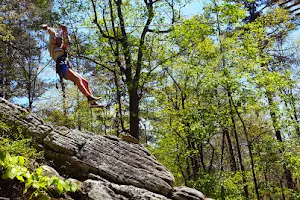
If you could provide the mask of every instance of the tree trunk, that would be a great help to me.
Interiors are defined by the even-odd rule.
[[[191,136],[188,136],[188,150],[189,150],[193,153],[190,153],[189,157],[191,161],[192,166],[193,178],[195,180],[197,179],[199,170],[199,166],[198,162],[199,164],[197,157],[195,153],[192,152],[197,149],[193,147],[196,147],[194,146],[194,142],[192,141]]]
[[[187,178],[188,180],[192,180],[192,176],[190,164],[190,160],[187,156],[185,160],[186,162],[186,170]]]
[[[237,172],[237,167],[235,158],[234,154],[233,147],[229,133],[227,128],[223,128],[223,133],[227,140],[228,145],[228,149],[230,156],[230,163],[231,171],[235,172],[236,170]]]
[[[121,128],[123,132],[126,132],[126,130],[124,126],[123,116],[122,114],[122,110],[121,93],[119,79],[118,75],[116,71],[112,72],[114,73],[114,80],[116,88],[116,95],[118,107],[118,111],[116,112],[116,116],[118,121],[117,123],[119,128],[119,123],[121,126]],[[117,130],[117,136],[119,136],[119,130]]]
[[[295,189],[295,183],[292,177],[292,173],[286,166],[286,164],[284,164],[283,167],[284,171],[284,175],[287,183],[287,187],[290,189]]]
[[[243,119],[242,118],[238,110],[233,101],[232,97],[231,96],[231,101],[240,120],[242,124],[243,128],[247,143],[249,154],[251,162],[251,168],[253,179],[254,184],[257,198],[257,200],[260,200],[259,188],[257,182],[254,166],[254,160],[252,150],[252,145],[249,138],[247,129]]]
[[[266,94],[269,104],[270,109],[269,107],[269,109],[271,117],[273,127],[275,131],[275,135],[277,140],[280,142],[282,142],[282,139],[280,130],[278,126],[278,123],[275,111],[271,108],[273,103],[273,100],[270,93],[268,92],[266,92]]]
[[[287,199],[285,197],[283,185],[282,180],[280,180],[280,185],[282,197],[282,200],[283,200]]]
[[[129,103],[130,121],[130,134],[139,141],[139,97],[137,92],[137,88],[133,86],[129,90]]]
[[[298,118],[297,112],[296,108],[295,101],[292,91],[291,92],[290,97],[291,95],[291,99],[290,103],[293,110],[294,122],[295,120],[294,125],[295,123],[295,129],[298,136],[300,136],[300,130]]]
[[[271,95],[267,90],[266,94],[269,104],[269,108],[272,121],[274,130],[275,130],[275,133],[276,139],[280,142],[284,141],[282,140],[280,128],[278,126],[278,122],[277,117],[275,111],[272,107],[273,104],[273,100]],[[286,164],[283,164],[284,174],[288,189],[294,189],[295,187],[295,183],[293,180],[291,171],[286,167]],[[283,151],[283,149],[281,149],[280,152],[281,154]]]
[[[179,154],[176,154],[176,158],[177,164],[178,165],[182,176],[184,180],[185,185],[188,185],[188,178],[187,178],[185,173],[184,172],[183,168],[180,161],[180,157]],[[176,145],[177,149],[178,152],[179,150],[178,145]]]
[[[1,88],[1,92],[0,97],[4,98],[5,100],[6,98],[6,81],[5,81],[7,76],[6,74],[6,70],[5,66],[1,65],[1,77],[0,79],[1,83],[0,81]]]
[[[238,136],[237,132],[236,125],[233,113],[233,107],[231,99],[232,95],[231,96],[230,88],[227,88],[228,99],[230,108],[230,114],[233,127],[234,134],[236,142],[237,150],[239,161],[240,166],[242,173],[242,178],[244,186],[244,191],[246,200],[247,199],[249,199],[248,185],[247,182],[245,173],[245,169],[243,163],[242,156],[240,148]]]
[[[209,167],[208,172],[211,173],[213,166],[213,162],[215,155],[215,149],[211,143],[209,143],[212,149],[212,150],[211,156],[210,163]]]
[[[204,161],[203,146],[203,142],[202,142],[196,146],[198,146],[198,149],[201,163],[202,165],[203,171],[206,171],[206,167]]]
[[[223,161],[224,155],[225,139],[225,135],[223,131],[222,137],[222,141],[221,154],[221,171],[224,172]],[[220,197],[221,195],[221,200],[225,200],[225,188],[223,184],[222,183],[221,189],[221,193]]]
[[[222,135],[222,139],[221,154],[221,159],[220,157],[221,161],[220,159],[221,167],[221,171],[224,172],[223,159],[224,161],[224,155],[225,141],[225,136],[224,131]]]

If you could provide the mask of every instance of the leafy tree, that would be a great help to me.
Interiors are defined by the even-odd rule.
[[[144,91],[144,85],[148,82],[147,75],[160,65],[158,64],[165,60],[163,47],[164,43],[164,34],[169,33],[172,29],[172,25],[177,21],[178,17],[177,7],[182,5],[174,1],[146,1],[142,2],[138,1],[111,1],[99,2],[94,0],[85,2],[78,1],[74,3],[81,4],[92,19],[86,22],[89,28],[92,24],[96,28],[96,32],[92,32],[91,41],[87,46],[86,52],[81,57],[89,60],[97,65],[99,69],[104,70],[106,76],[108,75],[112,77],[116,93],[117,117],[122,131],[128,132],[138,140],[140,135],[139,129],[140,119],[140,104]],[[124,121],[124,111],[129,117],[129,131]],[[72,12],[71,8],[66,6],[66,13]],[[168,15],[160,15],[163,9]],[[153,60],[154,56],[158,58]],[[70,7],[74,8],[74,4]]]
[[[180,182],[197,187],[212,197],[242,199],[240,188],[243,188],[243,195],[245,199],[262,198],[272,194],[265,191],[266,185],[262,186],[262,182],[267,181],[271,186],[278,188],[279,192],[273,193],[274,198],[282,197],[287,198],[294,194],[286,193],[285,187],[290,188],[287,172],[294,173],[286,167],[280,168],[274,164],[274,170],[278,178],[262,180],[260,175],[267,173],[266,177],[271,176],[272,172],[258,167],[268,162],[261,162],[264,157],[264,153],[270,153],[269,149],[259,150],[261,143],[256,144],[256,140],[275,143],[279,142],[272,139],[272,117],[268,117],[270,112],[266,104],[265,87],[273,88],[277,92],[289,84],[288,73],[280,73],[276,71],[263,69],[263,63],[276,62],[270,53],[276,38],[280,35],[284,37],[293,27],[286,12],[276,9],[263,14],[251,23],[242,23],[246,13],[238,5],[224,2],[212,2],[203,16],[195,17],[183,23],[175,37],[177,48],[181,55],[181,59],[177,59],[166,67],[166,72],[160,83],[159,91],[164,90],[163,94],[157,92],[156,97],[158,109],[157,120],[152,121],[157,141],[153,151],[163,163],[169,166]],[[277,153],[271,156],[274,162],[278,162],[285,149],[276,148]],[[215,190],[206,189],[206,184],[219,184],[220,187]],[[277,104],[276,110],[284,112],[280,107],[280,103],[276,100]],[[222,177],[222,181],[216,181],[216,177]],[[267,82],[262,83],[261,78]]]
[[[33,101],[45,91],[44,84],[38,76],[41,69],[38,65],[41,60],[40,57],[40,51],[36,36],[31,30],[36,29],[38,25],[41,21],[41,17],[46,17],[48,13],[49,9],[51,9],[50,1],[2,1],[0,11],[2,16],[0,20],[3,31],[6,30],[0,38],[1,52],[0,51],[1,57],[0,63],[1,71],[0,81],[1,87],[1,96],[8,99],[16,96],[20,97],[24,96],[28,98],[28,102],[29,108],[32,108]]]

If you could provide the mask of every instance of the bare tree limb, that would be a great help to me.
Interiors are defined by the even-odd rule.
[[[94,18],[93,22],[95,23],[99,31],[103,37],[116,40],[117,38],[107,35],[102,29],[99,23],[98,22],[97,12],[96,7],[94,0],[91,0],[93,6]]]
[[[142,84],[140,91],[141,96],[142,98],[145,83],[147,82],[147,78],[150,76],[153,71],[166,62],[175,57],[179,55],[181,53],[177,53],[173,55],[172,56],[165,59],[159,62],[156,66],[151,69],[150,70],[147,74],[147,75]]]
[[[126,65],[126,69],[122,68],[121,69],[124,73],[126,77],[126,80],[127,84],[132,84],[132,77],[131,58],[128,41],[127,35],[125,27],[125,23],[121,7],[122,1],[120,0],[115,0],[115,1],[117,8],[117,15],[119,19],[120,23],[120,27],[122,36],[120,39],[124,52],[125,61]]]
[[[172,17],[170,26],[171,26],[169,29],[165,30],[158,30],[148,29],[148,32],[161,33],[168,33],[174,30],[174,27],[173,26],[175,22],[175,13],[174,4],[174,0],[172,0],[172,3],[171,3],[167,1],[166,1],[171,8],[172,10]],[[158,0],[154,2],[152,3],[154,3],[158,1]]]
[[[106,69],[111,72],[114,73],[114,70],[113,70],[107,66],[93,59],[86,56],[80,55],[78,55],[79,57],[85,59],[94,63],[104,68],[105,69]]]
[[[137,66],[135,75],[134,80],[134,82],[138,84],[138,80],[139,81],[142,64],[143,50],[144,49],[145,37],[149,29],[149,25],[150,25],[152,21],[154,16],[153,6],[153,2],[154,1],[150,0],[150,3],[147,3],[146,0],[144,0],[145,3],[147,7],[148,13],[148,18],[142,32],[140,39],[139,47],[138,51]]]

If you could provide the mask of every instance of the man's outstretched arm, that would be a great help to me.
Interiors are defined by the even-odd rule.
[[[55,30],[50,27],[46,24],[44,24],[40,26],[45,30],[47,30],[50,35],[51,36],[55,36],[56,33]]]
[[[45,30],[47,30],[50,36],[49,38],[48,49],[49,52],[51,57],[52,57],[55,62],[56,60],[54,59],[56,59],[54,55],[55,55],[54,53],[55,41],[55,37],[56,33],[54,29],[50,28],[47,24],[44,24],[40,26]]]
[[[64,25],[59,25],[59,28],[63,29],[62,30],[63,39],[63,43],[62,47],[65,51],[68,47],[70,42],[70,38],[68,34],[67,27]]]

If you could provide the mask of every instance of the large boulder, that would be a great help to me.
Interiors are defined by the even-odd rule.
[[[192,188],[190,188],[183,186],[178,187],[174,188],[172,195],[172,199],[177,200],[187,200],[185,199],[194,200],[205,200],[205,196],[199,191]]]
[[[93,180],[87,180],[83,182],[82,186],[82,190],[81,199],[92,200],[125,200],[129,199],[140,200],[170,200],[170,199],[162,195],[151,192],[145,189],[140,188],[130,185],[120,185],[108,182],[99,181]]]
[[[200,191],[178,188],[173,191],[174,178],[172,174],[152,156],[148,150],[141,145],[126,142],[114,136],[102,136],[70,129],[63,127],[54,127],[45,123],[41,118],[21,107],[0,98],[0,120],[22,132],[25,136],[32,137],[38,147],[45,151],[45,155],[46,159],[53,161],[55,169],[64,175],[77,179],[83,182],[83,193],[91,199],[106,199],[141,199],[162,200],[171,198],[180,200],[201,199],[202,197]],[[195,195],[200,195],[201,198],[195,198]],[[94,180],[90,180],[91,174]]]

